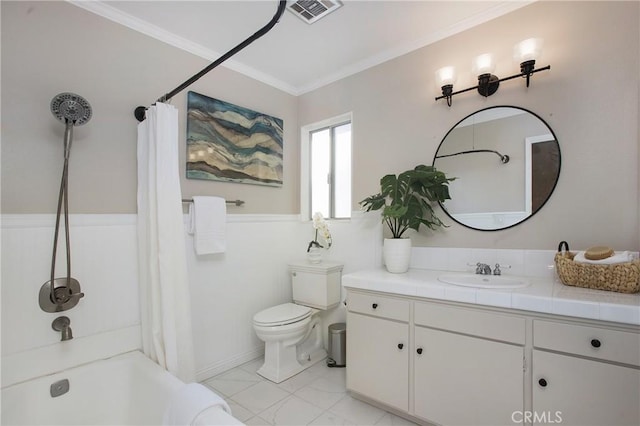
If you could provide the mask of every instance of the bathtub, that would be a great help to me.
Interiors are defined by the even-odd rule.
[[[109,359],[96,361],[61,372],[31,380],[4,388],[1,393],[1,425],[162,425],[163,415],[174,393],[183,387],[184,383],[150,360],[139,351],[132,351]],[[207,418],[205,424],[232,425],[243,424],[221,409],[207,410]],[[68,391],[64,394],[65,386],[64,379],[68,379]],[[55,397],[51,397],[51,392],[63,394]]]

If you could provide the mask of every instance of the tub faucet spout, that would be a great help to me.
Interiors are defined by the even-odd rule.
[[[70,319],[65,316],[61,316],[57,318],[52,322],[52,328],[53,330],[61,332],[61,341],[65,341],[70,340],[73,338],[72,330],[70,326]]]

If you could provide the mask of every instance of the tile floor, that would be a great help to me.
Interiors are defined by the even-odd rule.
[[[328,368],[323,360],[295,376],[279,384],[275,384],[259,376],[256,371],[262,364],[262,359],[257,359],[201,382],[224,397],[236,418],[248,425],[415,425],[409,421],[351,397],[345,390],[345,368]]]

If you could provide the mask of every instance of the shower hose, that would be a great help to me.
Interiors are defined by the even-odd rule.
[[[55,228],[53,246],[51,269],[51,298],[53,303],[60,305],[68,301],[70,295],[71,271],[70,239],[69,234],[68,199],[68,171],[69,157],[71,146],[73,123],[67,120],[65,129],[64,152],[64,162],[58,200]],[[64,207],[65,236],[66,248],[66,265],[67,269],[66,282],[66,286],[55,288],[55,269],[61,213]]]

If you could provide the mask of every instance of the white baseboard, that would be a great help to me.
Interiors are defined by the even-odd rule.
[[[250,351],[239,354],[227,359],[219,361],[207,367],[196,372],[196,381],[201,382],[224,372],[260,357],[264,355],[264,345],[257,347]]]

